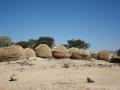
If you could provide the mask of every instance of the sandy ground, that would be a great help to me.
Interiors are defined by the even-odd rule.
[[[59,60],[53,59],[45,59],[35,58],[31,58],[28,60],[23,60],[7,62],[0,62],[0,90],[120,90],[120,68],[119,66],[115,64],[111,64],[107,62],[103,61],[93,60],[89,61],[85,60],[77,60],[63,59]],[[87,77],[88,77],[95,81],[95,83],[87,83]],[[17,79],[17,81],[9,81],[12,76],[15,79]],[[69,68],[65,68],[65,65],[69,66],[67,67]]]

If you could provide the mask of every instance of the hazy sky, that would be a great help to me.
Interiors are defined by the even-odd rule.
[[[0,35],[6,35],[10,36],[13,40],[14,41],[23,40],[27,40],[31,38],[35,38],[35,39],[41,36],[51,36],[55,38],[57,44],[66,43],[66,40],[73,39],[71,38],[78,39],[82,39],[91,44],[91,50],[102,50],[100,49],[117,50],[120,46],[120,0],[0,0]]]

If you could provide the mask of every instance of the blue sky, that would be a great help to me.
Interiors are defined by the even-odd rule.
[[[112,50],[117,50],[120,46],[120,0],[0,0],[0,36],[5,35],[9,36],[14,40],[12,41],[27,40],[32,38],[36,39],[41,36],[51,36],[55,38],[56,44],[59,44],[66,43],[66,40],[73,39],[71,38],[78,39],[82,39],[91,44],[91,46],[90,50],[99,50],[103,49]]]

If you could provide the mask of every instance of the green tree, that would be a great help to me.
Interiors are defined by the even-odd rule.
[[[10,37],[6,36],[1,36],[0,39],[0,47],[6,47],[11,45],[12,43],[12,41]]]
[[[64,47],[69,48],[68,44],[62,44]]]
[[[120,56],[120,48],[117,52],[117,55]]]
[[[26,47],[34,49],[36,47],[38,40],[37,40],[32,39],[28,40],[28,46]]]
[[[51,37],[40,37],[38,40],[37,45],[42,44],[46,44],[50,47],[53,47],[54,43],[55,40]]]
[[[67,41],[68,45],[69,48],[74,47],[81,49],[88,49],[90,46],[90,44],[85,42],[85,41],[78,39],[77,40],[71,39],[73,40],[69,40]]]
[[[19,45],[23,47],[23,48],[27,48],[28,46],[28,42],[24,41],[20,41],[15,44],[18,45]]]

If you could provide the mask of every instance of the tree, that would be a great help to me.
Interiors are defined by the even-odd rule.
[[[76,40],[72,39],[73,40],[69,40],[67,41],[68,45],[69,48],[74,47],[81,49],[88,49],[90,46],[90,44],[85,42],[86,41],[83,41],[79,39]]]
[[[38,40],[37,45],[42,44],[46,44],[50,47],[53,47],[54,43],[54,39],[51,37],[40,37]]]
[[[62,44],[64,47],[69,48],[68,44]]]
[[[117,52],[117,55],[120,56],[120,48]]]
[[[0,47],[6,47],[11,45],[12,43],[12,41],[10,37],[6,36],[1,36],[0,39]]]
[[[18,45],[19,45],[23,47],[23,48],[27,48],[28,46],[28,42],[24,41],[20,41],[15,44]]]
[[[38,40],[37,40],[32,39],[28,40],[28,46],[26,47],[34,49],[36,47]]]

